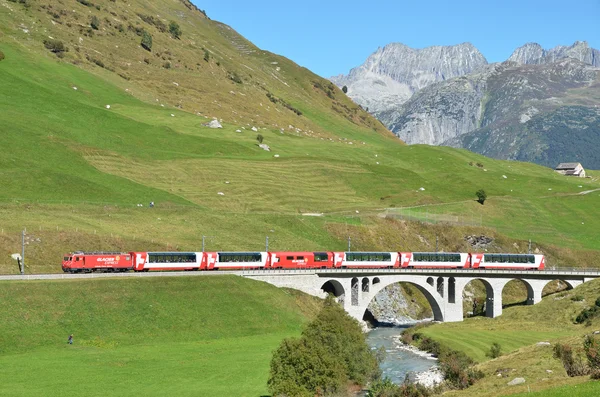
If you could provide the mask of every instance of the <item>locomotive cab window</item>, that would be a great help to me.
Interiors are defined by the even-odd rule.
[[[328,261],[328,253],[316,252],[314,254],[314,258],[315,262],[324,262]]]

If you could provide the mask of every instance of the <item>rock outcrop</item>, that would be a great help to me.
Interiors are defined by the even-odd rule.
[[[349,97],[362,106],[368,108],[370,112],[376,114],[396,107],[407,100],[417,91],[431,84],[467,74],[487,64],[485,57],[470,43],[465,43],[453,46],[435,46],[422,49],[414,49],[400,43],[393,43],[380,48],[367,59],[364,64],[351,70],[349,74],[332,77],[330,80],[340,87],[347,86]]]
[[[553,63],[561,59],[569,58],[578,60],[586,64],[596,67],[600,67],[600,51],[596,49],[589,47],[588,43],[584,41],[578,41],[570,46],[557,46],[549,50],[545,50],[538,43],[528,43],[521,47],[517,48],[509,58],[508,61],[512,61],[521,64],[542,64]]]

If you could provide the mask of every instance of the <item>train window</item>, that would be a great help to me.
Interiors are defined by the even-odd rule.
[[[528,255],[527,260],[528,258],[528,263],[535,263],[535,257],[532,255]]]
[[[298,256],[297,259],[298,260],[304,261],[304,256]]]
[[[328,261],[328,255],[327,253],[315,252],[314,254],[314,258],[315,262],[321,262]]]
[[[80,261],[80,257],[76,257],[76,261]]]
[[[292,256],[288,256],[287,255],[286,260],[292,260],[295,258]]]
[[[262,262],[262,257],[260,253],[218,253],[218,262]]]

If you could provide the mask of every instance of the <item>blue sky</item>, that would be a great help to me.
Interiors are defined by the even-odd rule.
[[[192,0],[200,9],[204,9],[209,17],[229,25],[260,48],[284,56],[324,77],[347,73],[350,69],[363,63],[367,57],[379,47],[392,42],[400,42],[416,49],[434,45],[450,45],[466,42],[472,42],[490,62],[505,61],[514,49],[528,42],[537,42],[547,49],[559,45],[570,45],[577,40],[585,40],[594,48],[600,49],[600,0],[520,0],[500,0],[417,1],[389,0],[373,1],[305,0],[301,1],[271,0]]]

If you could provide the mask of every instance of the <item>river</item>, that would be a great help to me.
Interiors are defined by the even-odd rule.
[[[407,374],[414,380],[414,374],[430,370],[433,367],[437,366],[437,360],[429,358],[424,355],[420,355],[400,347],[399,342],[397,337],[401,334],[403,330],[411,326],[410,324],[405,326],[385,327],[374,328],[367,335],[367,343],[373,350],[384,346],[386,353],[385,359],[380,365],[382,372],[382,378],[388,377],[393,383],[400,384],[403,382]]]

